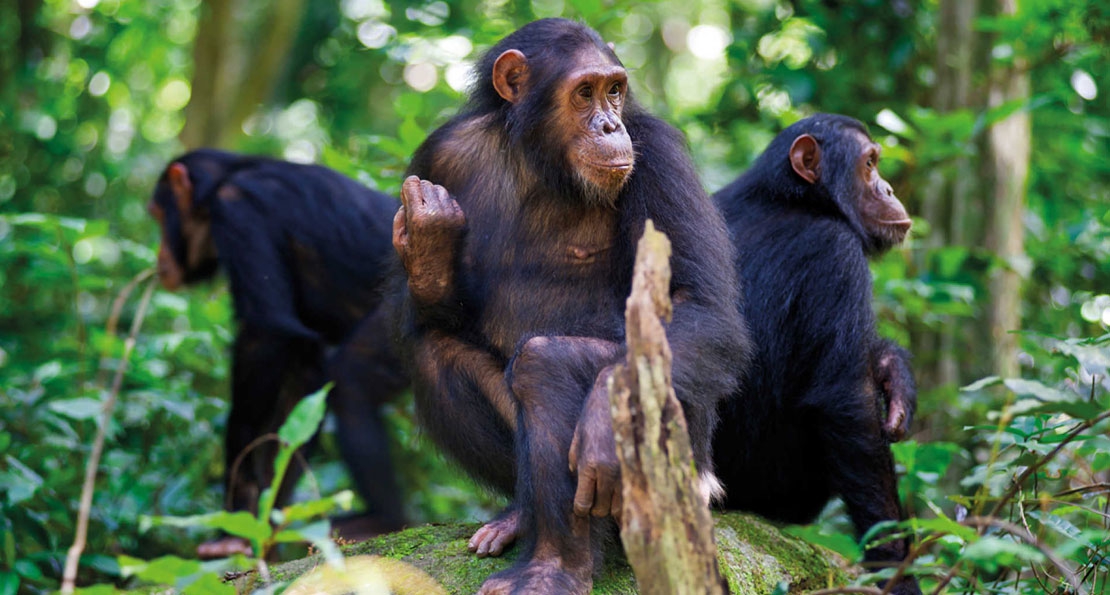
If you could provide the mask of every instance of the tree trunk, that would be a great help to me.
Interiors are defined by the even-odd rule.
[[[936,83],[932,100],[933,106],[940,113],[971,108],[974,102],[973,82],[975,47],[974,19],[977,15],[978,0],[941,0],[938,15],[937,41]],[[958,156],[946,167],[937,167],[930,172],[922,194],[922,216],[932,224],[933,233],[926,239],[922,259],[930,258],[933,252],[946,246],[967,246],[970,238],[977,237],[975,210],[970,202],[973,191],[974,171],[969,156]],[[954,321],[945,321],[935,332],[925,331],[915,343],[919,354],[936,354],[934,362],[924,361],[920,371],[923,386],[959,386],[963,381],[958,358],[959,345],[968,339],[959,335],[959,325]],[[931,265],[923,260],[918,262],[919,267],[926,269]]]
[[[193,49],[193,69],[190,100],[186,108],[186,122],[178,138],[187,150],[218,144],[224,124],[224,115],[229,104],[227,88],[227,51],[234,43],[230,34],[232,0],[204,0],[199,8],[197,28]]]
[[[1016,336],[1009,332],[1019,329],[1021,324],[1021,291],[1023,275],[1029,269],[1024,251],[1024,217],[1031,146],[1031,126],[1029,112],[1024,107],[989,128],[987,143],[987,162],[993,187],[987,211],[988,221],[985,245],[1002,264],[993,270],[991,275],[988,320],[991,343],[990,353],[993,373],[1006,377],[1016,377],[1019,373]],[[1025,61],[1016,56],[1011,63],[993,65],[988,100],[991,109],[1016,101],[1027,101],[1030,96],[1030,80]],[[1017,10],[1017,0],[996,0],[998,16],[1013,16]]]
[[[245,39],[234,23],[234,0],[203,0],[199,10],[197,32],[194,41],[191,98],[186,110],[186,123],[178,139],[188,149],[209,146],[231,147],[241,133],[244,121],[267,99],[277,80],[296,35],[296,28],[304,12],[305,0],[277,0],[270,5],[256,28],[255,40]],[[248,57],[241,62],[231,59],[245,53]]]
[[[670,318],[670,242],[649,221],[638,247],[632,291],[627,303],[626,321],[627,360],[614,371],[609,393],[622,476],[621,538],[641,592],[646,595],[723,594],[728,592],[718,566],[712,530],[713,522],[706,504],[701,500],[684,416],[671,384],[671,353],[660,318]]]
[[[263,103],[268,99],[280,75],[290,49],[296,38],[297,27],[304,14],[305,0],[274,0],[258,29],[261,40],[251,44],[253,49],[246,64],[242,68],[245,73],[235,95],[236,100],[230,107],[228,120],[222,130],[221,144],[229,144],[241,134],[244,121]]]

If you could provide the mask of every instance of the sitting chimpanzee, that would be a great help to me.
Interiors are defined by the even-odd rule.
[[[270,484],[275,446],[271,440],[253,444],[262,435],[276,430],[299,399],[320,387],[326,378],[335,381],[328,404],[336,414],[340,451],[368,508],[368,514],[344,520],[339,532],[352,540],[400,528],[405,521],[379,407],[409,384],[389,340],[389,327],[379,306],[388,262],[394,258],[391,246],[391,223],[398,201],[326,168],[199,149],[169,163],[158,183],[148,209],[161,226],[162,242],[158,255],[158,274],[164,286],[170,290],[212,277],[218,267],[227,272],[238,328],[233,350],[232,403],[227,423],[225,482],[229,510],[252,510],[262,489]],[[250,549],[245,540],[227,537],[199,546],[200,557],[218,557]],[[296,472],[282,486],[286,498]],[[324,351],[330,346],[340,346],[329,359]]]
[[[411,359],[418,412],[433,438],[474,477],[515,497],[513,511],[479,541],[519,531],[525,548],[517,565],[486,580],[482,593],[588,593],[601,537],[615,525],[605,517],[619,511],[621,488],[606,387],[613,365],[623,359],[624,304],[630,290],[636,242],[649,218],[672,239],[674,316],[667,330],[674,354],[674,387],[685,411],[704,492],[717,486],[711,471],[710,444],[718,402],[737,388],[730,363],[748,348],[737,308],[737,281],[729,265],[733,253],[720,215],[703,191],[679,133],[644,111],[629,96],[626,72],[610,47],[589,27],[560,18],[532,22],[499,42],[479,61],[472,96],[462,113],[434,132],[415,154],[394,225],[394,243],[407,275],[397,284],[404,344]]]
[[[725,507],[753,511],[777,520],[799,523],[812,521],[835,493],[841,496],[860,536],[878,522],[901,519],[889,440],[900,439],[908,427],[917,399],[906,352],[876,335],[868,257],[882,253],[902,241],[912,225],[905,210],[877,169],[880,149],[860,122],[844,116],[816,115],[792,125],[776,137],[747,173],[715,195],[737,247],[736,267],[745,293],[741,310],[750,327],[755,352],[740,389],[721,409],[721,424],[714,438],[715,467],[726,488]],[[865,561],[881,565],[903,560],[907,553],[907,541],[895,540],[866,550]],[[904,580],[893,591],[901,595],[920,592],[914,580]]]

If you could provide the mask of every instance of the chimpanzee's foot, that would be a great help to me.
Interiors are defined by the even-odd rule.
[[[592,568],[583,568],[582,572],[574,573],[564,568],[560,560],[556,559],[534,560],[524,566],[518,566],[492,575],[480,588],[478,595],[514,595],[518,594],[541,595],[588,595],[592,587]]]
[[[229,557],[235,554],[243,554],[249,556],[254,555],[250,543],[244,538],[232,536],[225,536],[220,538],[200,544],[197,548],[197,555],[201,560],[224,558]]]
[[[519,534],[520,510],[514,507],[510,507],[493,520],[485,524],[473,535],[468,544],[468,550],[479,557],[498,556],[510,545],[515,541]]]

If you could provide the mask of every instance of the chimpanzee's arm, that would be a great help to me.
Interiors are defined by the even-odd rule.
[[[459,313],[456,277],[457,264],[466,227],[466,219],[460,207],[443,187],[411,175],[404,182],[401,194],[402,205],[394,218],[393,242],[407,275],[408,291],[418,327],[454,327]]]
[[[736,278],[732,245],[720,214],[703,190],[680,133],[659,120],[642,118],[628,129],[634,138],[651,138],[651,143],[638,143],[637,170],[631,183],[640,187],[627,196],[645,196],[642,208],[658,229],[666,233],[672,244],[672,295],[674,310],[672,321],[667,327],[667,337],[674,355],[673,380],[676,395],[683,405],[697,462],[708,465],[711,437],[717,419],[716,404],[736,391],[740,371],[745,369],[751,353],[748,334],[738,309],[739,284]],[[666,179],[657,172],[668,172]]]
[[[883,425],[883,432],[892,443],[902,440],[908,432],[917,406],[917,393],[915,379],[909,364],[911,358],[910,353],[891,340],[884,339],[878,341],[871,351],[871,368],[875,385],[882,398],[886,411],[886,419]]]

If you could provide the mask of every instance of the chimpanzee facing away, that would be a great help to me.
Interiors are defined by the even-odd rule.
[[[912,225],[905,210],[877,169],[880,149],[859,121],[839,115],[816,115],[796,123],[777,136],[748,172],[715,195],[737,247],[736,266],[745,295],[740,308],[750,327],[755,354],[738,392],[721,407],[721,423],[713,442],[715,467],[726,488],[725,507],[753,511],[783,522],[810,523],[835,493],[841,496],[860,535],[878,522],[901,519],[889,441],[903,437],[917,401],[905,350],[876,336],[868,259],[901,242]],[[908,552],[906,541],[895,541],[866,550],[865,561],[879,564],[902,561]],[[913,580],[904,581],[893,591],[900,595],[921,593]]]
[[[733,257],[722,219],[702,189],[679,133],[643,110],[629,96],[625,68],[596,32],[571,20],[545,19],[527,25],[499,42],[480,60],[470,101],[459,115],[434,132],[415,154],[394,225],[394,243],[407,275],[397,278],[403,343],[411,360],[418,411],[431,436],[474,477],[515,497],[510,512],[475,536],[484,545],[520,531],[524,549],[518,565],[486,580],[481,593],[587,593],[602,537],[615,525],[605,517],[620,511],[620,482],[606,388],[613,365],[623,358],[624,304],[631,286],[635,246],[649,217],[672,241],[674,315],[668,331],[674,355],[674,385],[686,415],[704,492],[717,485],[711,470],[710,443],[718,402],[737,388],[730,362],[748,348],[736,306],[737,281],[728,264]]]
[[[275,447],[271,441],[245,452],[260,435],[276,430],[299,399],[320,387],[326,378],[335,381],[328,403],[336,415],[341,453],[369,509],[366,515],[345,520],[339,531],[352,539],[401,528],[405,519],[378,407],[409,384],[389,339],[389,327],[379,306],[388,261],[392,261],[391,224],[397,201],[326,168],[200,149],[186,154],[167,165],[148,208],[161,227],[162,241],[158,256],[158,274],[164,286],[170,290],[212,277],[219,267],[227,273],[239,328],[233,345],[232,402],[227,424],[225,482],[229,510],[252,510],[262,489],[270,484]],[[227,537],[199,546],[201,557],[218,557],[250,549],[242,539]],[[324,350],[330,346],[340,347],[329,359]],[[292,477],[284,483],[285,496],[294,482]]]

